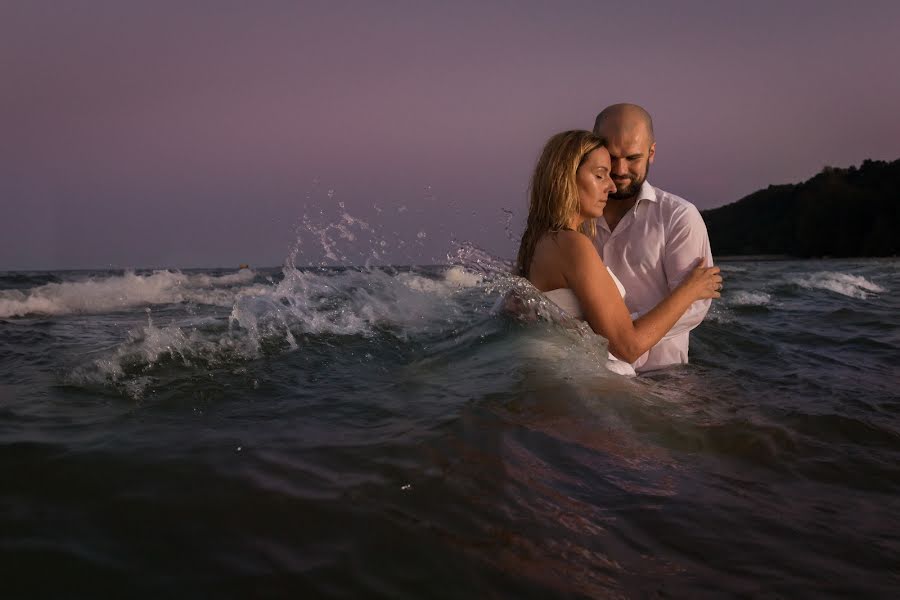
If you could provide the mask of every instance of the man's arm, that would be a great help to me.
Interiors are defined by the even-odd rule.
[[[691,204],[683,204],[676,209],[666,229],[666,240],[663,259],[663,267],[669,290],[673,290],[691,270],[699,256],[704,258],[704,266],[712,266],[713,262],[707,230],[699,211]],[[700,324],[710,308],[711,300],[702,300],[694,302],[663,339],[667,339],[689,331]]]

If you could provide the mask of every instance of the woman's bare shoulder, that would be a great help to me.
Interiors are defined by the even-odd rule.
[[[602,262],[591,240],[586,235],[569,229],[556,232],[549,232],[540,239],[536,247],[532,264],[532,282],[542,289],[538,282],[543,283],[549,289],[556,287],[568,287],[568,281],[578,272],[588,272],[597,267],[602,267]],[[556,280],[562,276],[563,284]]]
[[[566,258],[571,260],[592,259],[598,256],[596,248],[590,238],[584,234],[576,231],[568,230],[564,230],[557,233],[557,240],[561,252]]]
[[[535,247],[534,258],[538,262],[549,261],[560,261],[564,263],[580,262],[586,260],[596,260],[600,257],[590,238],[580,232],[569,230],[563,230],[554,232],[548,232],[539,239]]]

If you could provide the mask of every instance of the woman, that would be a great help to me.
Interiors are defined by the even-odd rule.
[[[587,131],[568,131],[553,136],[547,143],[537,164],[531,181],[529,216],[518,253],[517,266],[519,273],[575,318],[585,319],[594,332],[608,339],[610,354],[623,361],[633,363],[661,339],[696,299],[720,298],[721,278],[718,267],[697,267],[662,301],[646,314],[633,321],[624,302],[622,286],[606,268],[591,240],[595,233],[594,220],[602,215],[609,193],[616,189],[610,177],[610,158],[602,139]]]

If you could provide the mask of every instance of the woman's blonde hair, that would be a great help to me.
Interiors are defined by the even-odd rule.
[[[526,228],[522,236],[517,259],[517,273],[528,278],[531,260],[537,242],[545,232],[557,232],[566,228],[572,217],[579,212],[579,197],[575,173],[590,153],[605,144],[604,139],[588,131],[572,130],[556,134],[548,140],[536,165],[529,188],[530,202]],[[581,231],[593,237],[596,231],[593,219],[588,219],[581,227]]]

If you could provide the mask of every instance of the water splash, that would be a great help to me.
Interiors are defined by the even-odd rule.
[[[73,371],[72,380],[111,384],[134,397],[144,394],[159,369],[177,368],[191,372],[197,368],[233,367],[262,357],[302,351],[338,338],[362,340],[402,353],[419,344],[432,349],[466,343],[465,330],[479,339],[506,317],[521,321],[542,321],[554,324],[565,323],[566,330],[581,330],[524,280],[511,275],[512,265],[470,242],[454,243],[447,255],[448,267],[411,268],[379,265],[387,249],[402,247],[404,240],[385,235],[381,228],[351,214],[333,189],[327,191],[331,208],[304,212],[296,227],[297,237],[281,269],[281,278],[267,277],[268,284],[254,282],[255,274],[243,271],[218,277],[162,272],[147,277],[174,291],[158,295],[140,294],[139,299],[115,306],[181,303],[191,290],[196,301],[232,309],[226,317],[220,313],[204,324],[174,320],[166,326],[156,326],[148,312],[146,324],[128,330],[127,339]],[[519,313],[509,311],[505,300],[512,294],[527,311]],[[108,296],[116,284],[110,277],[97,297]],[[410,245],[420,244],[429,237],[425,230],[419,231]],[[314,256],[319,258],[312,266],[300,266]],[[480,325],[473,324],[472,315],[487,320]],[[436,346],[422,340],[445,340]],[[354,258],[363,256],[362,265]]]
[[[502,291],[495,282],[489,285],[483,276],[458,266],[423,271],[373,268],[301,269],[285,266],[280,281],[252,294],[237,294],[228,318],[181,319],[162,326],[155,323],[148,308],[146,322],[127,331],[126,339],[71,370],[67,379],[69,383],[109,385],[137,400],[156,384],[160,369],[175,369],[190,374],[200,369],[231,368],[259,358],[304,350],[311,344],[331,346],[338,339],[363,339],[380,348],[392,348],[400,352],[426,340],[471,327],[473,311],[493,320],[491,308]]]
[[[338,200],[336,190],[330,189],[327,193],[327,202],[312,212],[304,208],[304,212],[295,228],[295,241],[284,263],[286,267],[297,268],[312,266],[317,267],[334,267],[357,266],[368,268],[393,264],[413,263],[409,252],[422,248],[426,233],[422,231],[408,243],[400,234],[375,221],[370,221],[351,213],[343,200]],[[371,206],[377,218],[383,217],[386,210],[376,203]],[[407,212],[408,208],[404,205],[398,208],[397,213]]]
[[[65,378],[67,384],[84,385],[108,385],[120,390],[133,399],[140,400],[158,381],[154,374],[161,366],[173,365],[190,370],[214,368],[251,358],[254,354],[254,348],[244,340],[228,336],[216,335],[199,327],[178,325],[158,326],[154,324],[150,308],[146,308],[147,320],[146,325],[129,330],[125,340],[115,346],[112,352],[106,352],[71,370]]]
[[[468,270],[487,275],[511,275],[515,266],[509,261],[495,257],[485,250],[471,242],[454,242],[453,246],[447,254],[447,261],[452,265],[458,265]]]
[[[501,209],[505,216],[504,227],[505,234],[507,239],[517,245],[521,242],[521,235],[515,235],[512,230],[512,222],[515,216],[514,211],[505,207]]]

